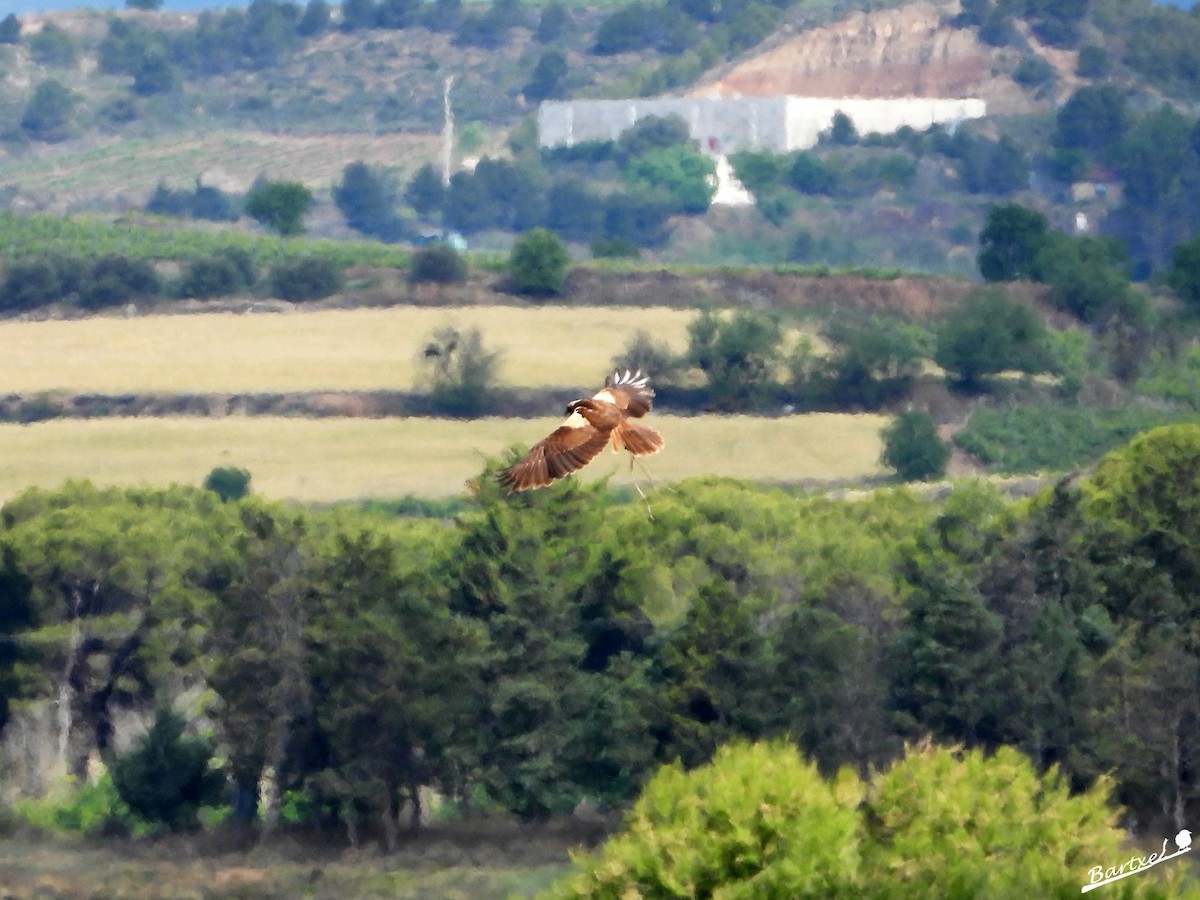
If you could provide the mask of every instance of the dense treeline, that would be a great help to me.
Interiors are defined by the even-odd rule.
[[[605,488],[568,481],[547,490],[506,497],[488,468],[473,485],[470,505],[451,522],[286,507],[249,497],[227,503],[203,489],[101,490],[82,484],[27,492],[0,513],[0,609],[6,637],[0,677],[7,714],[6,743],[14,792],[44,793],[47,769],[84,778],[97,757],[111,768],[128,753],[118,740],[130,714],[172,705],[215,742],[233,814],[272,827],[283,814],[350,830],[382,817],[393,844],[405,810],[416,824],[428,787],[461,809],[503,809],[532,820],[570,811],[584,798],[605,807],[626,804],[664,761],[699,766],[731,738],[788,737],[827,771],[884,764],[921,735],[986,749],[1013,745],[1041,767],[1058,764],[1077,789],[1112,770],[1135,827],[1166,819],[1179,828],[1194,811],[1200,653],[1192,633],[1199,587],[1200,426],[1176,426],[1147,433],[1108,457],[1085,479],[1067,479],[1032,500],[1012,505],[982,483],[963,483],[941,502],[890,489],[845,502],[712,479],[689,480],[643,504],[613,504]],[[38,743],[52,764],[36,771],[13,754]]]

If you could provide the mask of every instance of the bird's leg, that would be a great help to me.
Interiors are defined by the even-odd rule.
[[[630,470],[632,475],[635,462],[642,470],[650,484],[652,489],[658,489],[646,466],[636,457],[631,455],[630,460]],[[638,482],[635,478],[633,481],[635,488],[645,503],[650,520],[654,520],[653,512],[648,499],[642,489]]]

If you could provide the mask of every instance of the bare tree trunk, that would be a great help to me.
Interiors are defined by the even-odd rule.
[[[410,802],[409,831],[411,835],[415,836],[419,831],[421,825],[422,813],[422,807],[420,795],[420,785],[411,781],[408,787]]]
[[[385,797],[383,808],[382,820],[384,829],[387,853],[391,854],[397,852],[399,843],[398,836],[398,820],[399,812],[397,800],[397,791],[390,785],[384,784],[383,789]]]

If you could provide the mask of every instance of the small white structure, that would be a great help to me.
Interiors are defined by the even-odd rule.
[[[754,197],[744,186],[736,176],[728,159],[725,155],[720,155],[715,159],[716,167],[715,177],[716,189],[710,205],[727,206],[747,206],[754,205],[755,201]]]
[[[704,151],[718,155],[745,149],[764,149],[782,153],[814,147],[821,132],[829,128],[837,111],[849,116],[859,134],[894,132],[905,125],[920,130],[935,124],[953,125],[986,115],[986,102],[980,99],[904,98],[816,98],[780,95],[768,97],[711,98],[688,97],[666,97],[632,100],[596,100],[546,101],[538,108],[539,146],[544,147],[571,146],[579,142],[614,140],[644,116],[677,116],[687,123],[690,133]]]

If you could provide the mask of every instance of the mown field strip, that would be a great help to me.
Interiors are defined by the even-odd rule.
[[[467,480],[479,473],[487,456],[499,456],[510,444],[530,445],[556,427],[560,419],[455,421],[435,419],[305,419],[258,417],[140,419],[52,420],[32,425],[0,425],[0,503],[31,486],[56,487],[69,479],[87,479],[102,485],[199,484],[215,466],[241,466],[252,472],[252,490],[267,497],[315,502],[407,496],[443,497],[461,493]],[[667,449],[645,462],[651,475],[659,484],[690,476],[712,474],[768,481],[849,479],[879,474],[880,430],[887,420],[879,416],[817,414],[784,418],[651,416],[650,422],[666,436]],[[611,474],[614,487],[632,484],[625,456],[616,457],[606,451],[584,471],[589,479]]]
[[[433,309],[405,306],[388,308],[252,314],[227,313],[130,317],[96,317],[74,321],[0,322],[0,393],[35,393],[59,390],[77,393],[211,393],[389,389],[408,390],[418,386],[420,353],[434,329],[479,327],[485,349],[501,351],[499,383],[514,386],[599,386],[612,360],[641,328],[680,353],[687,347],[686,327],[696,313],[659,307],[641,309],[541,307],[482,307]]]

